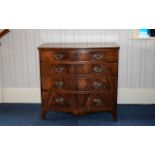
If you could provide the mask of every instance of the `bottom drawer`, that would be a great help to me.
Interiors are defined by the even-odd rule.
[[[115,100],[114,99],[115,97],[112,92],[101,93],[87,94],[78,94],[66,93],[62,93],[48,92],[50,93],[46,93],[46,95],[42,96],[43,105],[49,108],[56,107],[65,107],[63,108],[70,107],[107,107],[111,106],[115,104]]]
[[[95,94],[89,94],[89,96],[87,100],[86,106],[89,107],[107,107],[113,105],[114,105],[114,97],[113,93],[97,93]]]

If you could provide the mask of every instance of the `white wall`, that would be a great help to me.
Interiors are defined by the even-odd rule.
[[[120,87],[127,88],[155,88],[155,40],[134,40],[130,39],[131,33],[133,31],[129,30],[119,30],[118,33],[118,41],[120,45],[121,48],[120,53],[120,75],[119,73],[120,81]]]
[[[2,84],[2,60],[1,57],[2,59],[1,54],[1,47],[0,50],[0,88]]]
[[[2,103],[2,87],[3,81],[3,77],[2,64],[2,59],[1,55],[2,51],[1,53],[1,46],[0,48],[0,103]]]
[[[120,46],[120,54],[119,77],[119,89],[123,89],[125,92],[125,89],[136,89],[136,91],[140,89],[147,90],[151,90],[155,88],[155,40],[131,40],[131,30],[99,30],[56,30],[52,30],[12,30],[8,35],[1,39],[1,43],[2,45],[0,50],[1,62],[0,62],[3,69],[3,85],[1,80],[1,84],[6,88],[8,93],[8,88],[39,88],[39,69],[38,52],[37,48],[41,43],[48,42],[80,42],[84,41],[87,42],[98,41],[102,42],[107,41],[116,41]],[[150,102],[155,101],[154,97]],[[0,73],[1,73],[1,68]]]

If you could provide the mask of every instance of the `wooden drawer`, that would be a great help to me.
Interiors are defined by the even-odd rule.
[[[118,69],[118,64],[116,63],[111,63],[97,64],[93,63],[81,64],[55,64],[45,63],[41,63],[41,75],[46,76],[58,76],[56,75],[63,76],[70,76],[75,75],[75,76],[91,74],[94,75],[99,75],[97,76],[104,75],[117,75]]]
[[[50,49],[48,50],[40,50],[40,61],[43,62],[55,62],[72,61],[95,61],[110,62],[114,62],[118,61],[118,50],[116,49],[78,49],[80,50],[76,49],[72,50],[73,49]]]
[[[71,107],[69,108],[73,107],[77,107],[77,103],[75,99],[75,96],[71,94],[67,93],[59,93],[51,92],[47,100],[47,106],[50,107]]]
[[[73,91],[94,91],[107,90],[111,90],[116,89],[117,81],[117,77],[113,76],[108,77],[96,78],[87,78],[89,77],[81,78],[76,78],[78,77],[72,78],[67,78],[63,77],[55,78],[50,77],[42,76],[41,85],[42,85],[42,89],[45,90],[62,91],[62,90]]]
[[[89,107],[94,107],[92,108],[97,107],[95,108],[102,107],[112,107],[110,106],[114,105],[114,99],[115,97],[113,93],[111,92],[108,92],[104,93],[98,93],[90,94],[88,98],[86,106]]]
[[[43,99],[47,101],[48,108],[49,107],[59,107],[63,108],[70,107],[88,107],[92,108],[94,107],[98,108],[105,107],[110,107],[114,105],[114,97],[112,93],[113,92],[101,93],[96,93],[92,94],[88,93],[84,94],[64,93],[59,93],[51,92],[49,96],[48,95],[48,99],[46,95],[46,99]]]

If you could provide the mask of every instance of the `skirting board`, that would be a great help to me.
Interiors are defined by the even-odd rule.
[[[3,103],[40,103],[41,101],[40,93],[40,89],[38,88],[2,88]]]
[[[0,103],[2,103],[2,88],[0,86]]]
[[[3,103],[40,103],[41,100],[40,95],[40,89],[38,88],[2,88],[1,91],[0,100],[1,102],[3,97]],[[123,88],[119,88],[118,93],[118,103],[121,104],[155,104],[155,89],[141,89]]]

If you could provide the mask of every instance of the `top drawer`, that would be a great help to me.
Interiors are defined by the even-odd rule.
[[[52,49],[40,50],[40,61],[45,62],[54,62],[71,61],[94,61],[111,62],[117,62],[118,60],[118,49],[112,48],[105,48],[103,49]]]

